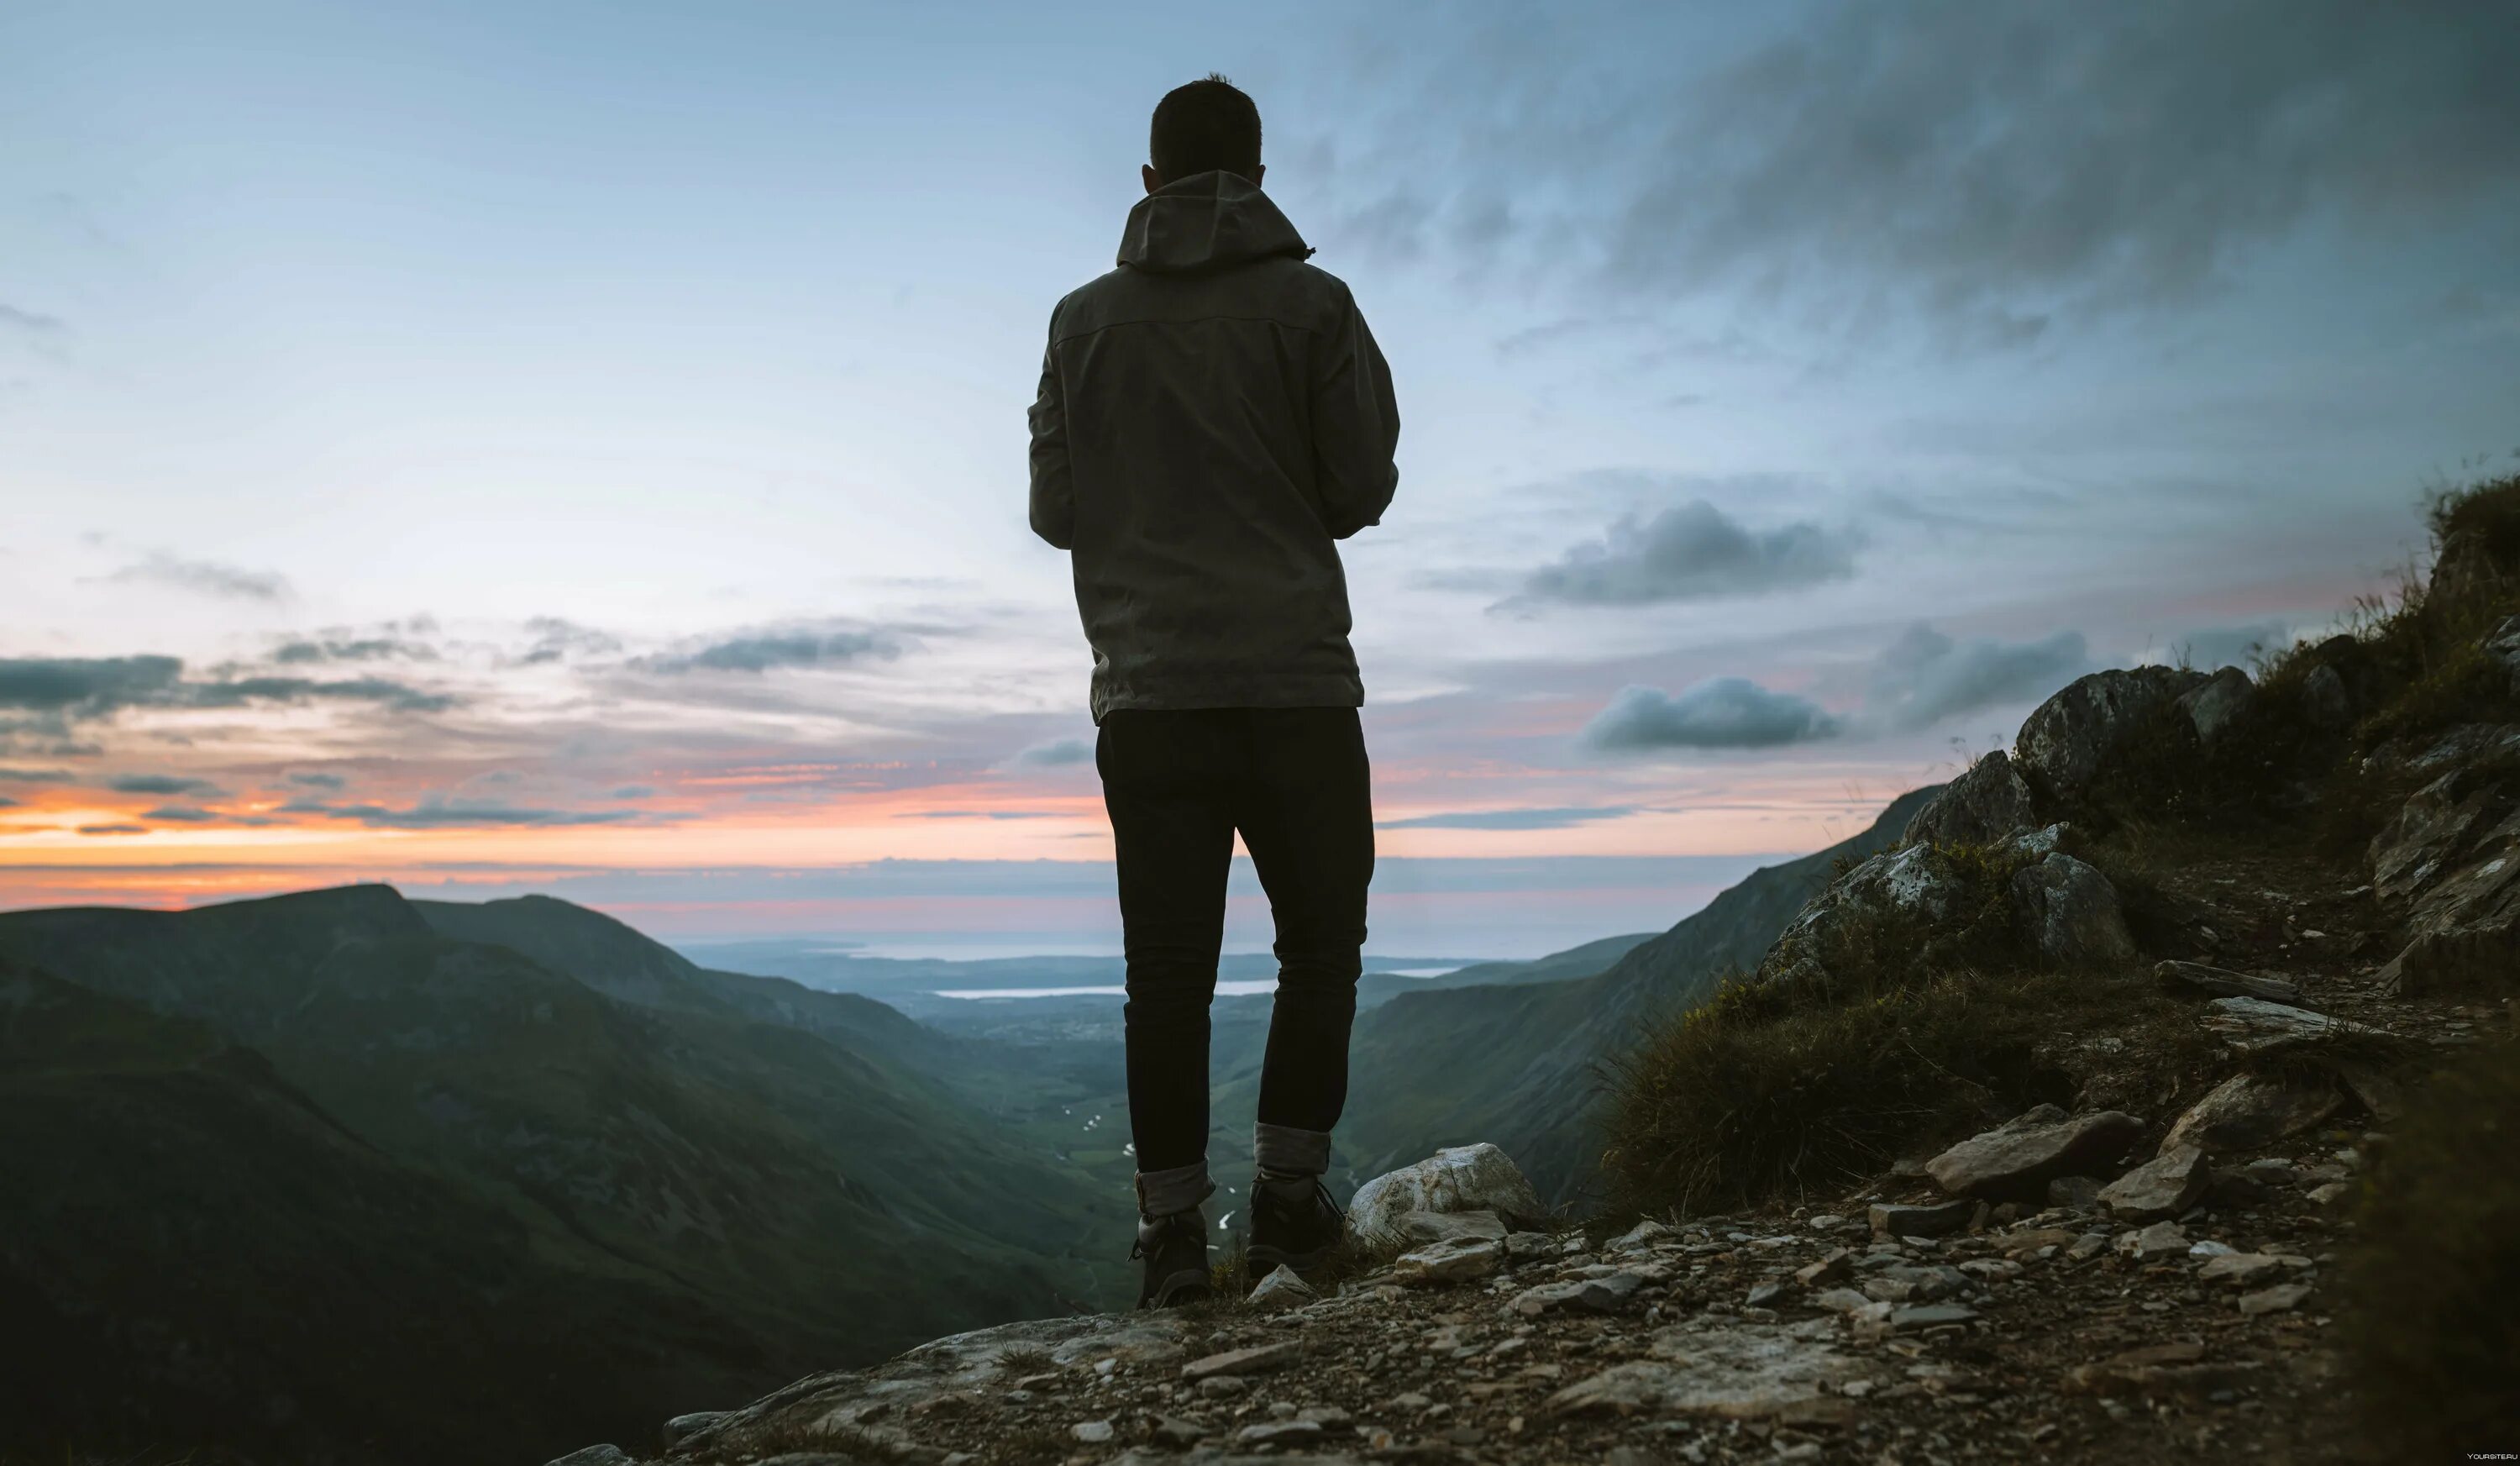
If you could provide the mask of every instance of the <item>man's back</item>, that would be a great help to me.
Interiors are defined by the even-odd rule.
[[[1371,777],[1338,540],[1376,521],[1393,494],[1397,417],[1387,370],[1344,284],[1304,262],[1311,251],[1260,189],[1262,130],[1256,105],[1220,75],[1168,92],[1152,117],[1144,198],[1131,210],[1116,269],[1066,297],[1055,311],[1031,426],[1031,525],[1047,541],[1071,551],[1080,613],[1095,651],[1096,760],[1111,824],[1126,965],[1125,1044],[1144,1306],[1167,1306],[1208,1296],[1209,1024],[1234,849],[1239,838],[1269,897],[1281,971],[1254,1115],[1247,1257],[1256,1270],[1310,1267],[1338,1247],[1344,1213],[1325,1184],[1341,1112],[1373,858]]]
[[[1336,541],[1376,521],[1393,494],[1398,419],[1387,370],[1343,282],[1308,264],[1301,236],[1253,182],[1221,169],[1189,176],[1150,193],[1132,209],[1116,268],[1069,295],[1055,310],[1039,394],[1032,412],[1032,525],[1050,543],[1071,549],[1079,608],[1096,656],[1092,708],[1098,720],[1115,710],[1359,706],[1363,698]]]

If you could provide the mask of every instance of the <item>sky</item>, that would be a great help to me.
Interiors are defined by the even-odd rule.
[[[1063,559],[1025,528],[1024,426],[1052,303],[1110,264],[1161,92],[1221,69],[1259,103],[1270,193],[1360,300],[1395,371],[1404,424],[1394,508],[1347,546],[1382,857],[1372,919],[1376,951],[1518,956],[1671,923],[1750,867],[1856,833],[1888,799],[2002,744],[2036,702],[2085,671],[2152,659],[2218,664],[2324,627],[2419,563],[2425,494],[2514,464],[2520,409],[2520,19],[2492,4],[1605,5],[142,4],[14,0],[0,23],[0,905],[179,904],[365,879],[457,899],[549,890],[675,939],[805,936],[890,951],[1117,949],[1081,639]],[[1228,944],[1266,946],[1266,905],[1239,872]]]

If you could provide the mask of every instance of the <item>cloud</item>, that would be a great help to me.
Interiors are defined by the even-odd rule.
[[[110,778],[104,787],[114,793],[161,796],[182,795],[215,796],[223,792],[208,780],[171,775],[127,775]]]
[[[15,807],[20,806],[21,801],[5,796],[0,796],[0,808]]]
[[[524,807],[498,802],[427,797],[412,806],[398,809],[370,803],[331,804],[309,800],[293,801],[283,806],[283,812],[316,814],[372,828],[394,829],[427,829],[475,827],[557,827],[610,824],[653,818],[637,810],[608,810],[597,811]]]
[[[889,633],[872,629],[825,629],[801,628],[740,635],[712,643],[687,654],[640,659],[641,668],[669,674],[701,671],[759,673],[782,668],[817,668],[854,664],[870,659],[892,660],[900,656],[901,646]]]
[[[75,776],[68,769],[21,769],[0,767],[0,782],[26,783],[68,783]]]
[[[1851,577],[1857,536],[1804,521],[1762,531],[1751,530],[1703,498],[1662,511],[1646,522],[1628,515],[1613,525],[1601,540],[1575,546],[1557,561],[1531,573],[1524,583],[1525,597],[1578,604],[1627,606],[1718,597],[1759,595]]]
[[[1008,821],[1064,817],[1064,811],[1037,810],[938,809],[914,812],[913,817],[927,819],[982,819],[996,821]]]
[[[229,708],[263,702],[300,704],[316,701],[357,701],[378,703],[397,711],[433,712],[455,708],[460,700],[451,695],[423,690],[398,681],[370,677],[325,681],[289,677],[263,676],[185,684],[181,706],[201,708]]]
[[[137,565],[125,568],[105,578],[117,583],[153,583],[221,599],[276,603],[289,599],[292,593],[286,578],[275,573],[253,571],[213,562],[185,560],[159,552]]]
[[[1414,226],[1357,231],[1357,247],[1396,238],[1412,252],[1437,234],[1461,259],[1552,266],[1631,312],[1657,297],[1748,299],[1844,331],[1890,311],[1935,322],[1955,344],[2010,349],[2044,339],[2060,316],[2157,308],[2220,289],[2247,256],[2322,226],[2381,238],[2473,220],[2494,229],[2520,185],[2519,31],[2498,8],[2458,1],[2381,7],[2351,0],[2236,0],[2213,5],[1988,6],[1946,0],[1887,7],[1847,0],[1792,15],[1772,38],[1740,48],[1661,7],[1636,7],[1591,29],[1623,37],[1624,55],[1568,56],[1511,20],[1453,26],[1379,77],[1386,94],[1413,64],[1421,95],[1399,106],[1425,118],[1346,173],[1381,178],[1477,177],[1522,201],[1510,217],[1470,226],[1379,182],[1372,199],[1342,199],[1331,219],[1401,209]],[[1716,56],[1711,67],[1675,75],[1673,57]]]
[[[0,659],[0,709],[18,710],[74,718],[101,715],[123,707],[168,696],[181,676],[182,662],[158,655],[102,659]]]
[[[1596,749],[1620,753],[1678,748],[1710,750],[1776,747],[1836,736],[1840,722],[1816,704],[1798,696],[1771,691],[1743,677],[1724,676],[1700,681],[1672,696],[1652,687],[1633,685],[1623,689],[1584,729],[1583,740]]]
[[[1914,731],[1962,713],[2039,699],[2092,668],[2083,635],[2067,630],[2034,642],[2002,642],[1983,639],[1960,643],[1920,621],[1912,625],[1886,649],[1873,666],[1866,704],[1867,720],[1893,731]]]
[[[68,333],[68,323],[60,317],[29,310],[0,302],[0,327],[38,337],[58,337]]]
[[[215,822],[223,817],[218,813],[193,806],[173,805],[163,805],[146,811],[141,818],[152,820],[190,823]]]
[[[1092,741],[1080,738],[1065,738],[1033,745],[1016,754],[1012,761],[1018,765],[1048,767],[1066,766],[1094,762],[1095,747]]]
[[[345,638],[306,638],[285,642],[272,653],[274,663],[290,664],[395,660],[437,661],[438,651],[426,643],[399,637],[371,637]]]
[[[106,823],[77,826],[76,833],[82,836],[100,837],[105,836],[137,836],[149,833],[148,826],[131,823]]]
[[[628,785],[611,790],[609,798],[628,800],[646,799],[653,797],[657,791],[652,787],[644,785]]]
[[[320,789],[337,792],[345,788],[347,782],[342,776],[320,772],[292,772],[287,777],[287,782],[297,787]]]
[[[1598,821],[1618,819],[1641,811],[1638,805],[1555,807],[1456,811],[1376,822],[1376,828],[1388,830],[1432,829],[1501,831],[1534,831],[1572,828]]]
[[[574,657],[608,656],[621,650],[621,641],[608,633],[556,617],[538,617],[527,619],[524,627],[536,638],[517,660],[523,664],[538,664],[562,662]]]
[[[386,679],[361,678],[329,681],[272,676],[188,680],[181,660],[160,655],[97,659],[0,659],[0,709],[32,714],[18,720],[0,719],[0,735],[37,734],[60,739],[72,724],[106,718],[132,709],[227,709],[261,703],[301,704],[319,701],[372,702],[398,711],[439,711],[455,706],[457,699]]]

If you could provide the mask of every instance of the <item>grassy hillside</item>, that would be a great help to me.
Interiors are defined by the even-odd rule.
[[[502,942],[454,939],[431,917],[477,938],[494,934],[464,916],[425,911],[374,886],[173,913],[88,909],[0,915],[0,950],[87,989],[260,1053],[275,1078],[379,1165],[460,1200],[465,1227],[495,1217],[504,1246],[601,1287],[652,1292],[746,1346],[754,1374],[685,1397],[701,1404],[986,1321],[1054,1312],[1117,1290],[1127,1199],[955,1097],[953,1085],[918,1071],[919,1044],[864,1037],[901,1021],[859,999],[803,1000],[816,1025],[756,1019],[777,994],[710,977],[624,929],[553,901],[500,915]],[[220,1228],[307,1233],[306,1246],[327,1247],[325,1212],[248,1189],[222,1192]],[[65,1106],[56,1124],[65,1147],[138,1143],[148,1126],[135,1118],[126,1133],[84,1136],[81,1108]],[[228,1263],[170,1242],[158,1287]],[[162,1056],[120,1054],[121,1037],[91,1040],[101,1065],[162,1063]],[[688,1343],[699,1358],[725,1352],[702,1332]],[[627,1420],[650,1421],[658,1398],[652,1394]],[[560,971],[519,948],[535,949],[578,971]]]
[[[1364,1174],[1421,1156],[1438,1146],[1489,1139],[1515,1157],[1548,1198],[1565,1199],[1587,1184],[1599,1144],[1593,1118],[1600,1097],[1600,1064],[1641,1040],[1654,1020],[1704,1000],[1725,974],[1753,964],[1844,856],[1868,854],[1892,843],[1932,792],[1929,788],[1901,797],[1863,834],[1813,855],[1755,872],[1669,931],[1634,946],[1596,978],[1407,993],[1359,1016],[1353,1050],[1352,1095],[1341,1145]]]
[[[269,1460],[484,1461],[488,1443],[542,1457],[652,1412],[656,1401],[711,1399],[776,1372],[748,1319],[631,1270],[554,1256],[519,1219],[458,1184],[389,1158],[336,1122],[255,1052],[228,1044],[209,1026],[100,994],[0,958],[0,1153],[9,1157],[9,1201],[0,1220],[0,1446],[54,1460],[66,1451],[218,1445]]]

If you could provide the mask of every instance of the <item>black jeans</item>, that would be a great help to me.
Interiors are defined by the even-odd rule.
[[[1348,1051],[1373,857],[1369,765],[1357,711],[1351,708],[1119,710],[1104,717],[1096,756],[1115,840],[1126,959],[1126,1050],[1131,1117],[1143,1196],[1150,1215],[1187,1207],[1155,1204],[1205,1194],[1209,1030],[1235,834],[1239,831],[1271,904],[1280,971],[1258,1102],[1260,1161],[1273,1168],[1322,1170],[1346,1095]]]

